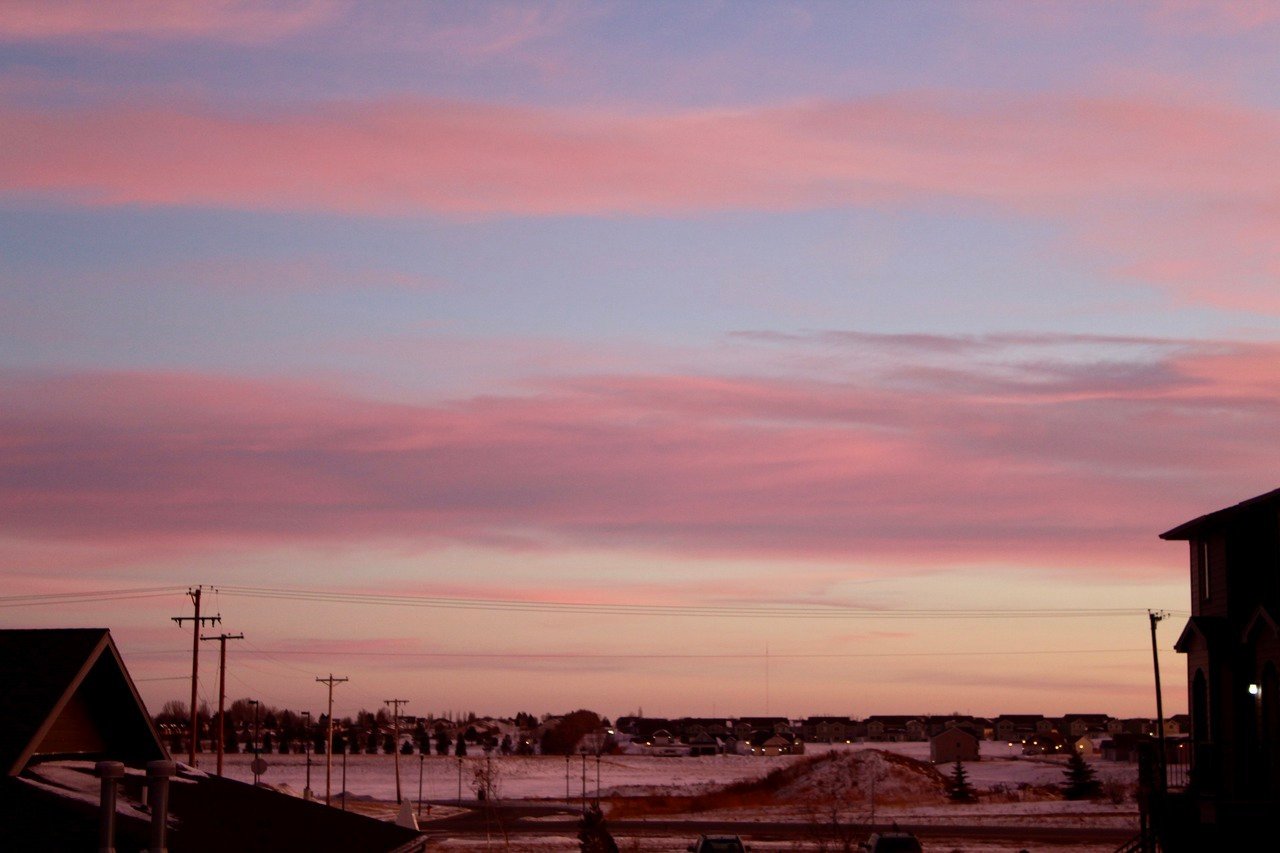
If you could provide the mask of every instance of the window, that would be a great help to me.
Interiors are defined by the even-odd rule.
[[[1210,551],[1208,539],[1203,539],[1197,541],[1200,585],[1200,592],[1202,599],[1209,599],[1211,595],[1211,588]]]

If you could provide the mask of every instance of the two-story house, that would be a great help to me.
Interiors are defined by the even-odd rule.
[[[1193,764],[1186,789],[1173,794],[1186,800],[1172,813],[1195,815],[1195,826],[1180,826],[1170,833],[1165,849],[1223,849],[1235,833],[1251,826],[1268,825],[1280,804],[1280,489],[1186,522],[1162,534],[1161,539],[1188,542],[1192,614],[1174,647],[1186,656]]]

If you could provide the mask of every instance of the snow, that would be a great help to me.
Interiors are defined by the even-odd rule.
[[[928,743],[878,743],[862,744],[810,745],[809,755],[763,757],[728,755],[672,758],[641,755],[605,755],[599,761],[601,796],[655,794],[694,795],[734,782],[760,779],[771,771],[829,751],[860,753],[873,749],[923,760],[928,759]],[[489,760],[495,772],[499,797],[506,799],[565,799],[567,786],[569,799],[596,795],[596,756],[573,757],[566,763],[563,756],[506,756],[495,754]],[[1023,755],[1001,743],[982,743],[982,760],[965,764],[972,785],[985,792],[1002,786],[1015,792],[1021,788],[1059,785],[1063,780],[1065,758]],[[426,756],[422,762],[417,755],[400,756],[402,790],[416,799],[420,767],[425,799],[456,799],[459,786],[459,760],[451,756]],[[395,800],[395,780],[392,755],[346,755],[346,788],[350,793],[382,800]],[[261,781],[274,786],[285,784],[298,793],[305,787],[306,756],[299,754],[263,754],[269,766]],[[1101,780],[1135,784],[1137,765],[1088,758]],[[474,799],[473,779],[487,759],[482,754],[461,759],[462,799]],[[225,755],[226,775],[251,782],[251,754]],[[311,786],[314,793],[324,795],[325,756],[312,756]],[[342,756],[334,755],[332,790],[342,791]],[[213,756],[203,756],[200,768],[211,773]],[[937,769],[946,776],[951,766],[941,764]]]
[[[868,779],[876,774],[876,820],[940,826],[955,824],[1117,827],[1136,829],[1136,806],[1131,802],[1066,802],[1052,792],[1063,780],[1064,758],[1024,757],[1004,744],[983,743],[982,761],[965,764],[971,783],[984,794],[979,803],[961,805],[946,803],[940,779],[951,771],[948,765],[933,768],[915,763],[928,757],[927,743],[811,745],[808,755],[765,757],[733,755],[670,758],[641,755],[602,756],[600,762],[601,796],[686,795],[711,794],[729,783],[758,781],[775,769],[796,767],[795,776],[781,781],[768,804],[735,807],[731,799],[698,812],[698,819],[748,821],[805,820],[829,817],[833,791],[843,791],[839,806],[842,821],[865,821],[869,816]],[[501,800],[566,801],[566,760],[559,756],[495,756],[489,758]],[[395,779],[392,755],[347,755],[346,786],[351,799],[387,818],[394,817]],[[424,799],[451,800],[458,796],[459,762],[453,756],[400,756],[402,789],[406,799],[417,800],[420,769]],[[96,804],[99,786],[90,762],[52,762],[33,767],[36,777],[25,782]],[[306,783],[306,755],[263,754],[268,766],[262,782],[299,797]],[[585,788],[588,797],[595,796],[595,756],[569,759],[569,800],[575,804]],[[929,849],[1013,853],[1026,845],[1013,842],[931,839]],[[619,838],[623,851],[658,853],[685,850],[689,838]],[[578,849],[577,838],[520,836],[517,849],[538,853]],[[1100,778],[1130,785],[1136,781],[1136,766],[1088,758]],[[493,844],[480,837],[439,838],[433,849],[459,853],[488,849]],[[461,759],[463,802],[475,802],[472,780],[487,761],[483,755]],[[252,782],[251,753],[225,756],[227,776]],[[311,789],[317,798],[324,799],[325,756],[312,756]],[[816,850],[799,842],[751,842],[757,852]],[[1056,853],[1113,850],[1113,844],[1054,846]],[[342,789],[342,756],[334,756],[332,791],[336,800]],[[431,820],[458,812],[453,806],[432,806]],[[212,773],[213,756],[201,756],[200,770]],[[122,797],[120,811],[140,815]]]

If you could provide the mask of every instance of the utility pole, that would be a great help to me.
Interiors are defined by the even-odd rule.
[[[205,622],[221,623],[220,615],[205,617],[200,616],[202,590],[202,586],[197,586],[193,589],[189,589],[188,594],[194,605],[194,616],[186,617],[170,617],[180,626],[183,621],[193,621],[193,645],[191,691],[191,725],[189,751],[189,766],[196,767],[196,748],[198,737],[197,694],[200,630]]]
[[[1165,611],[1148,610],[1152,645],[1156,696],[1157,718],[1157,735],[1159,754],[1157,764],[1159,775],[1158,786],[1162,795],[1167,784],[1166,751],[1161,682],[1156,635],[1157,623],[1168,616]]]
[[[397,804],[402,803],[399,763],[400,746],[399,739],[399,709],[401,704],[407,704],[408,700],[404,699],[391,699],[384,700],[384,704],[392,706],[393,712],[393,751],[396,782]]]
[[[226,663],[226,640],[245,639],[242,633],[234,635],[224,633],[218,636],[200,637],[202,641],[218,640],[220,644],[218,722],[216,745],[217,754],[216,761],[216,775],[221,777],[223,773],[224,743],[225,731],[225,685]]]
[[[335,684],[347,682],[349,679],[345,677],[337,678],[331,674],[326,678],[316,677],[315,682],[326,683],[328,687],[328,701],[326,751],[326,805],[331,805],[331,781],[333,734],[333,688]],[[345,756],[346,752],[344,748],[344,783],[345,781]]]

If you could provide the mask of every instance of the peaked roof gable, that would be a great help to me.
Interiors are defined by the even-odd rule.
[[[1242,633],[1241,640],[1247,642],[1257,628],[1268,628],[1274,636],[1280,634],[1280,625],[1264,605],[1259,605],[1247,623]]]
[[[1194,616],[1190,618],[1174,645],[1174,649],[1180,653],[1187,653],[1191,648],[1196,638],[1201,638],[1209,649],[1216,649],[1226,634],[1226,620],[1222,617]]]
[[[168,755],[107,629],[56,629],[0,630],[0,680],[6,687],[0,694],[0,771],[8,775],[19,775],[35,754],[80,751],[59,749],[72,736],[89,731],[88,738],[104,756],[135,763]]]

